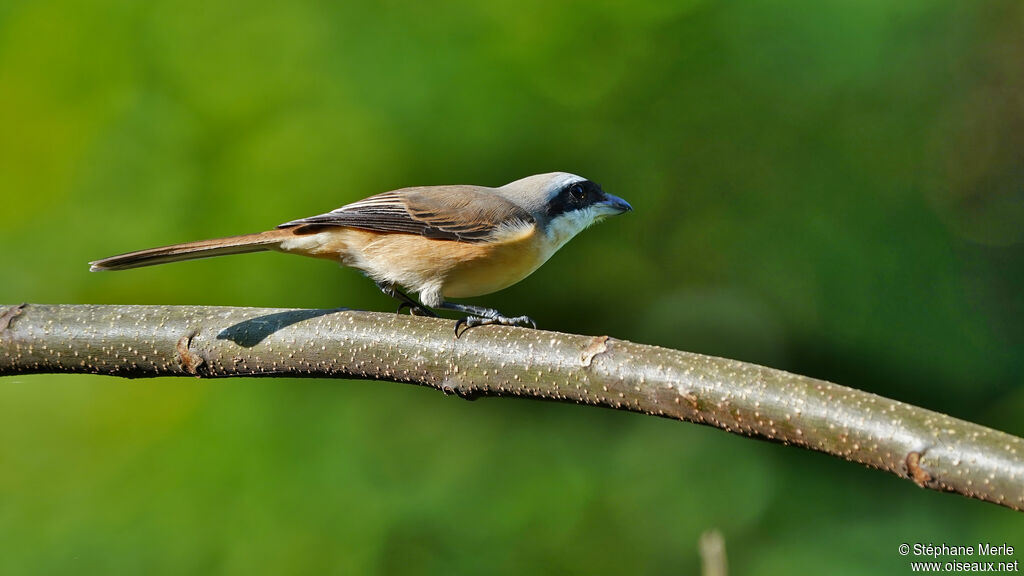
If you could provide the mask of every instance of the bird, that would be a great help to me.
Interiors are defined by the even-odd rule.
[[[605,218],[633,210],[628,202],[604,191],[598,183],[564,171],[532,175],[495,188],[475,185],[446,185],[407,187],[377,194],[319,215],[288,221],[269,231],[164,246],[122,254],[90,262],[90,271],[122,270],[171,262],[269,250],[331,260],[356,269],[374,281],[381,291],[399,301],[399,313],[407,306],[412,314],[437,317],[435,309],[456,311],[467,315],[456,322],[455,332],[482,325],[537,326],[530,316],[506,316],[493,308],[450,302],[448,298],[469,298],[489,294],[508,287],[529,276],[578,233]],[[419,302],[400,289],[418,295]]]

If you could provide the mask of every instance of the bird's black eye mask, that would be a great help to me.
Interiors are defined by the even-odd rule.
[[[570,183],[564,186],[552,200],[549,204],[547,214],[549,218],[554,218],[562,214],[588,207],[604,198],[603,190],[597,183],[587,180],[583,180]]]

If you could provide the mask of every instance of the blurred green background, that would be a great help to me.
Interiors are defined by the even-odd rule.
[[[499,185],[532,173],[561,170],[583,174],[631,202],[636,211],[588,230],[520,285],[473,302],[534,316],[543,328],[616,337],[762,363],[890,396],[1021,435],[1024,409],[1024,5],[1020,2],[883,1],[479,2],[428,3],[39,1],[0,3],[0,191],[2,199],[0,302],[205,304],[393,310],[394,304],[357,273],[319,261],[262,253],[109,274],[88,274],[88,260],[161,244],[261,230],[389,189],[410,185],[461,183]],[[909,482],[822,455],[733,436],[714,429],[609,410],[509,399],[462,400],[425,389],[389,383],[277,379],[214,381],[38,376],[0,378],[0,574],[695,573],[699,534],[718,527],[734,574],[908,573],[908,559],[896,554],[900,542],[972,545],[982,540],[1024,547],[1024,516],[996,506],[919,489]]]

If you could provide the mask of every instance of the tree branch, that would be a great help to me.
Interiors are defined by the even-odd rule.
[[[1024,439],[879,396],[822,381],[756,365],[613,339],[507,327],[475,327],[456,340],[450,320],[356,311],[177,306],[25,305],[0,308],[0,375],[36,373],[94,373],[133,378],[164,376],[224,377],[241,376],[296,376],[377,379],[426,385],[465,397],[510,395],[605,406],[710,425],[732,432],[803,447],[890,472],[928,489],[954,492],[1020,510],[1024,509]]]

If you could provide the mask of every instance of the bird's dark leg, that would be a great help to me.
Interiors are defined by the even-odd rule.
[[[392,284],[381,282],[376,282],[376,284],[383,293],[399,301],[400,302],[397,313],[401,313],[404,308],[409,307],[412,315],[433,317],[437,317],[437,314],[417,302],[412,298],[399,290]]]
[[[442,302],[436,306],[437,308],[451,310],[469,314],[469,316],[458,320],[455,327],[456,336],[460,336],[459,329],[464,324],[466,330],[476,326],[496,324],[510,326],[530,326],[536,329],[536,322],[528,316],[506,317],[497,310],[483,307],[447,302]]]

